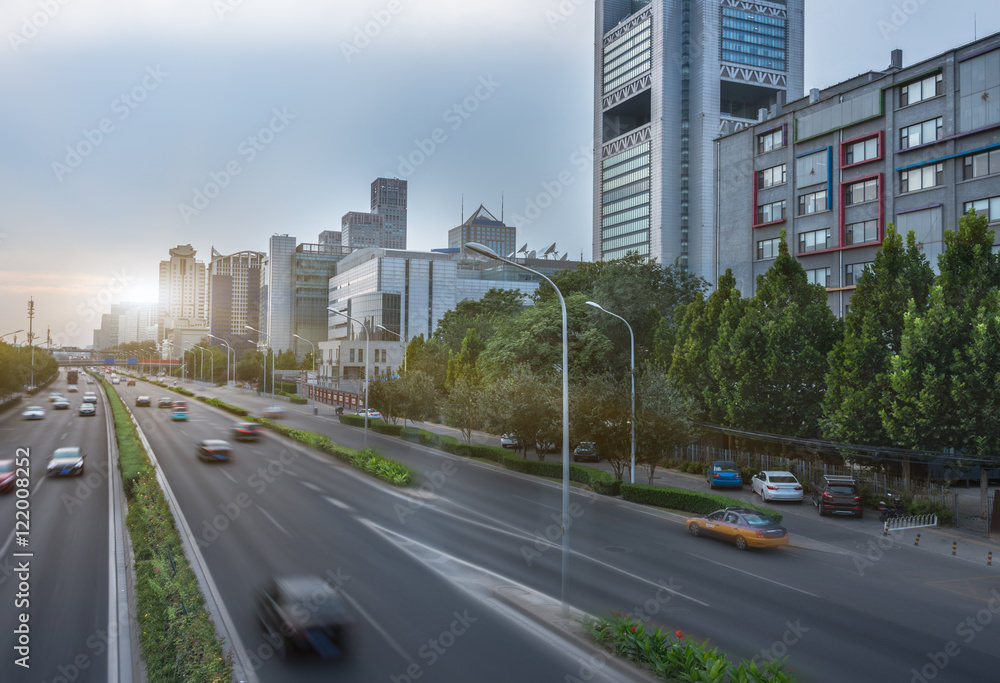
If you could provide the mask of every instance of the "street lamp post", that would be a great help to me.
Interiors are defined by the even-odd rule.
[[[367,449],[367,445],[368,423],[369,419],[368,412],[368,384],[369,380],[368,365],[370,354],[370,332],[367,326],[354,318],[342,312],[331,307],[327,307],[328,311],[347,318],[351,321],[360,324],[366,333],[365,366],[365,406],[364,437],[364,448]]]
[[[594,308],[620,320],[625,323],[629,330],[631,343],[631,454],[631,483],[635,485],[635,461],[636,449],[635,426],[635,347],[633,329],[626,319],[621,316],[606,310],[598,304],[588,300],[586,304]]]
[[[272,405],[274,405],[275,373],[275,353],[273,349],[271,350],[272,360],[272,378],[271,376],[272,384]],[[244,328],[265,336],[267,340],[268,347],[270,347],[270,342],[271,336],[248,325],[244,325]],[[266,373],[266,357],[265,359],[265,375]],[[266,389],[266,378],[265,380],[265,391]]]
[[[407,362],[406,345],[405,341],[402,336],[402,335],[392,331],[380,324],[376,324],[375,327],[385,332],[396,335],[400,340],[403,344],[404,366],[404,376],[406,373],[406,360]],[[406,426],[406,417],[404,413],[404,429]]]
[[[1,339],[6,336],[15,335],[23,331],[23,329],[18,330],[1,335],[0,334],[0,339]]]
[[[533,274],[548,282],[559,298],[562,317],[562,401],[563,423],[562,455],[563,465],[562,490],[562,548],[561,571],[561,599],[563,616],[568,616],[568,605],[566,599],[568,571],[570,518],[569,513],[569,474],[570,470],[569,453],[569,410],[568,387],[568,355],[567,312],[564,298],[557,286],[547,277],[541,273],[516,262],[502,257],[488,247],[479,243],[469,242],[465,246],[470,250],[488,258],[497,260]]]
[[[217,336],[208,333],[208,337],[216,339],[227,347],[227,386],[230,382],[229,378],[230,374],[230,370],[233,369],[230,363],[229,359],[229,355],[232,350],[234,358],[234,364],[235,362],[235,353],[227,342],[223,339]],[[213,381],[214,379],[214,366],[213,368]]]
[[[315,346],[311,341],[296,334],[293,334],[292,336],[310,344],[312,350],[312,354],[313,376],[316,377],[316,350]],[[315,403],[316,386],[313,386],[312,391],[312,405],[314,416],[318,413]],[[308,378],[306,383],[308,386]]]

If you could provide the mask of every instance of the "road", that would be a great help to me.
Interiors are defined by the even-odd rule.
[[[28,400],[28,404],[44,406],[47,413],[43,420],[21,421],[19,408],[0,416],[0,459],[12,459],[23,450],[30,452],[29,525],[26,548],[16,546],[14,533],[17,498],[14,493],[0,494],[0,650],[0,681],[50,681],[62,676],[77,683],[109,681],[109,571],[113,564],[109,564],[108,413],[106,397],[100,393],[96,417],[80,417],[77,412],[83,393],[67,393],[64,380],[49,386],[52,391],[61,391],[71,402],[70,410],[52,410],[46,393]],[[80,446],[87,455],[83,477],[49,479],[45,477],[46,458],[58,447]],[[30,670],[14,663],[24,653],[14,653],[21,615],[28,615]],[[27,604],[15,602],[23,577],[27,576]],[[27,575],[14,570],[23,562],[30,563]],[[31,557],[14,557],[21,552],[31,553]]]
[[[576,607],[595,613],[618,609],[649,618],[655,624],[704,639],[737,657],[789,656],[789,665],[806,681],[886,681],[991,679],[1000,660],[992,645],[1000,633],[1000,574],[996,569],[926,553],[888,538],[878,543],[849,519],[821,518],[793,509],[786,519],[794,544],[776,551],[743,553],[717,541],[689,537],[679,517],[574,490],[568,599]],[[229,468],[193,467],[192,439],[224,433],[227,416],[201,405],[186,435],[176,429],[161,445],[179,466],[166,471],[185,493],[184,508],[192,527],[205,530],[240,490],[250,495],[254,503],[204,550],[214,572],[225,577],[224,599],[240,625],[252,621],[246,587],[267,572],[308,569],[321,574],[341,568],[350,576],[350,591],[401,648],[372,636],[361,660],[378,655],[381,674],[405,671],[405,654],[417,660],[420,645],[439,633],[449,614],[474,604],[453,585],[482,587],[481,597],[499,585],[517,585],[551,596],[560,596],[559,489],[557,483],[529,478],[370,432],[368,443],[422,473],[422,491],[400,492],[304,452],[273,435],[258,446],[239,446],[239,461]],[[491,661],[481,680],[511,680],[516,674],[505,667],[526,663],[531,673],[525,680],[561,680],[575,662],[552,661],[557,648],[540,646],[540,637],[525,638],[512,626],[484,642],[462,638],[426,680],[468,680],[466,665]],[[288,424],[324,433],[339,443],[359,448],[363,430],[341,426],[328,414],[314,417],[309,406],[286,405]],[[253,491],[252,469],[285,453],[297,455],[261,492]],[[259,411],[268,401],[238,394],[240,403]]]

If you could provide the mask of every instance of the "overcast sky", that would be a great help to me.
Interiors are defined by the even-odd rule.
[[[322,230],[338,229],[344,212],[370,210],[369,183],[381,174],[409,180],[408,248],[423,250],[447,246],[447,230],[469,215],[481,203],[499,217],[504,196],[504,218],[518,227],[518,241],[540,250],[553,243],[571,258],[591,258],[591,168],[582,169],[580,158],[592,156],[593,0],[4,0],[0,11],[0,334],[27,327],[27,300],[35,298],[35,331],[43,341],[49,325],[55,342],[87,345],[109,301],[156,300],[158,264],[175,245],[191,243],[207,262],[213,246],[225,254],[246,249],[266,251],[268,236],[279,232],[312,242]],[[903,48],[905,66],[1000,29],[996,0],[806,1],[806,88],[825,87],[868,70],[886,68],[892,48]],[[560,184],[553,202],[531,221],[523,220],[534,198],[562,175],[572,182]]]

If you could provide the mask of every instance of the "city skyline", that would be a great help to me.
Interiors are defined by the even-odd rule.
[[[481,204],[504,218],[533,249],[555,242],[572,257],[592,252],[593,3],[575,2],[434,2],[411,8],[403,2],[362,2],[343,7],[303,1],[265,8],[245,4],[190,1],[163,8],[152,2],[65,5],[41,22],[37,2],[11,2],[0,13],[6,45],[0,53],[0,82],[19,95],[0,109],[4,129],[0,184],[0,322],[10,330],[26,327],[27,301],[34,297],[38,338],[50,326],[54,342],[86,345],[111,303],[157,299],[157,264],[174,245],[191,243],[200,254],[264,250],[271,234],[291,234],[306,242],[325,230],[338,230],[344,213],[367,205],[369,184],[375,177],[398,177],[409,182],[408,249],[425,250],[447,246],[447,232]],[[973,13],[979,38],[1000,29],[997,13],[985,2],[966,2],[958,12],[942,3],[842,3],[834,7],[805,1],[805,90],[829,86],[866,71],[886,68],[892,48],[903,48],[905,66],[974,40]]]

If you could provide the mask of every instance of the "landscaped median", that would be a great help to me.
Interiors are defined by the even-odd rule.
[[[223,643],[216,633],[214,623],[204,607],[204,598],[184,553],[174,519],[157,481],[155,472],[137,435],[135,426],[116,391],[106,391],[114,418],[119,454],[119,466],[129,509],[127,521],[135,557],[137,620],[139,625],[141,650],[149,683],[172,683],[176,681],[229,682],[233,677],[232,662],[225,656]]]
[[[647,630],[642,621],[629,615],[614,614],[585,620],[584,625],[590,632],[597,643],[667,681],[693,681],[743,683],[790,683],[794,680],[791,669],[787,668],[787,657],[760,662],[744,660],[737,664],[731,662],[718,650],[685,638],[682,631]]]

